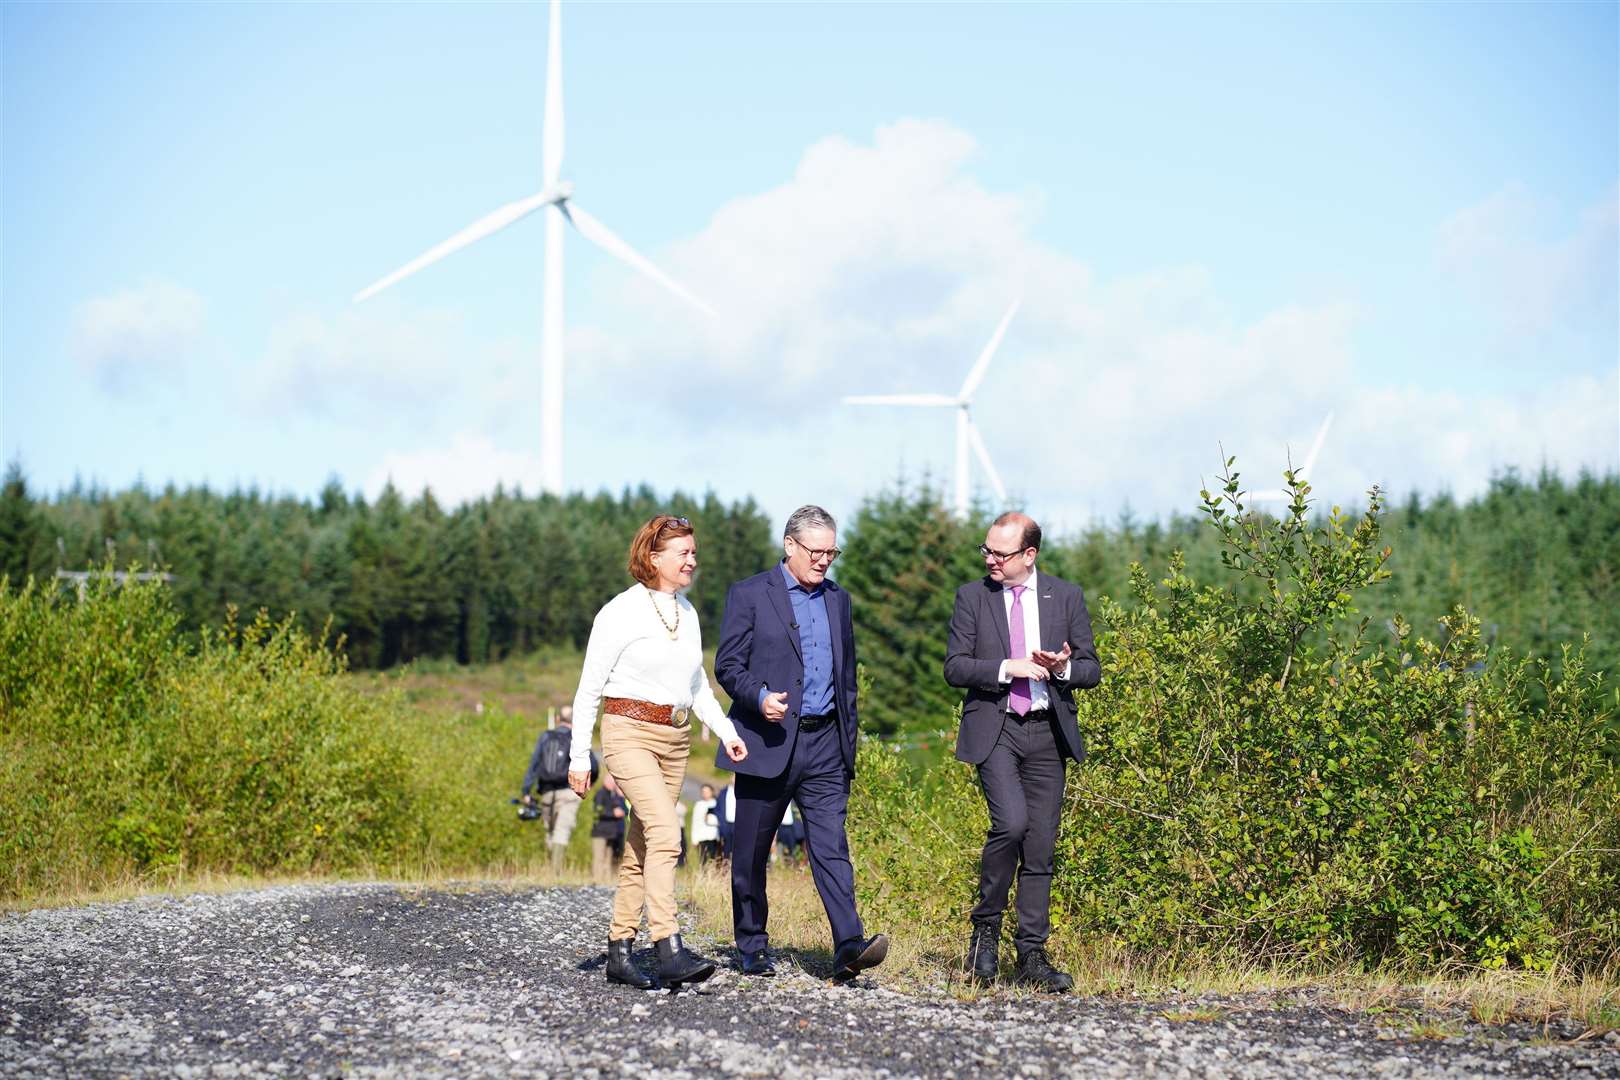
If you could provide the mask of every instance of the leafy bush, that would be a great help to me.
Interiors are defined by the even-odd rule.
[[[204,633],[194,647],[180,643],[177,613],[158,584],[92,582],[80,600],[33,581],[18,589],[0,579],[0,821],[0,897],[57,891],[127,871],[207,870],[253,872],[338,869],[393,858],[421,846],[424,812],[412,775],[416,766],[397,744],[397,703],[360,694],[337,677],[344,667],[339,654],[288,622],[271,623],[266,617]]]
[[[1358,520],[1335,511],[1318,528],[1307,523],[1308,486],[1289,477],[1294,499],[1281,521],[1245,512],[1235,473],[1220,495],[1205,494],[1204,509],[1239,588],[1197,583],[1176,554],[1162,582],[1132,566],[1132,604],[1093,601],[1104,673],[1100,688],[1076,696],[1091,756],[1070,774],[1054,884],[1054,918],[1062,934],[1115,941],[1161,958],[1198,951],[1283,962],[1603,968],[1620,957],[1620,780],[1599,676],[1586,671],[1580,649],[1567,649],[1556,676],[1549,665],[1484,654],[1478,621],[1458,608],[1431,641],[1397,621],[1398,651],[1355,619],[1358,596],[1387,578],[1377,491]],[[910,904],[965,925],[986,818],[969,770],[950,763],[924,781],[905,774],[895,754],[868,744],[850,816],[868,900],[898,914]]]

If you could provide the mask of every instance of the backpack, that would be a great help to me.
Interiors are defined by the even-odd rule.
[[[553,728],[545,734],[541,745],[537,778],[538,785],[545,787],[555,787],[566,786],[571,747],[571,732]]]

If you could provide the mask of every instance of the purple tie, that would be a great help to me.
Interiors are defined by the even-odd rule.
[[[1013,596],[1009,617],[1010,659],[1026,659],[1025,630],[1021,596],[1026,586],[1016,585],[1011,587]],[[1029,712],[1032,701],[1029,680],[1023,676],[1011,680],[1009,696],[1009,707],[1021,717]]]

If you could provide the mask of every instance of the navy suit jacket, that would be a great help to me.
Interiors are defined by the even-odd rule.
[[[721,768],[765,778],[774,778],[786,772],[796,740],[802,704],[804,667],[799,636],[782,570],[777,565],[732,585],[728,592],[715,664],[715,678],[733,700],[729,714],[749,752],[742,762],[732,762],[720,748],[716,761]],[[835,713],[847,774],[853,778],[858,725],[856,707],[856,657],[849,595],[829,579],[822,585],[831,632]],[[779,722],[768,721],[758,710],[760,689],[788,693],[787,715]]]
[[[1002,586],[987,576],[958,588],[948,636],[944,673],[947,683],[966,690],[956,746],[957,760],[978,765],[986,761],[1000,736],[1005,719],[1010,685],[998,682],[999,668],[1010,651],[1009,627]],[[1066,745],[1059,749],[1077,761],[1084,759],[1084,744],[1077,725],[1073,690],[1094,688],[1100,682],[1101,672],[1082,588],[1042,571],[1038,573],[1040,638],[1043,648],[1057,651],[1066,640],[1072,649],[1067,680],[1049,679],[1047,692]]]

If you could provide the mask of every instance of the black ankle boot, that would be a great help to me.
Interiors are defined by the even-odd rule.
[[[606,974],[608,981],[627,985],[638,989],[647,990],[656,988],[657,982],[640,971],[631,960],[631,951],[634,942],[633,938],[609,941]]]
[[[674,987],[680,984],[700,982],[710,977],[716,969],[714,963],[685,949],[678,932],[654,943],[658,961],[658,976],[664,985]]]
[[[1000,921],[993,923],[973,923],[965,966],[973,981],[982,985],[989,985],[995,981],[998,971],[998,949],[1000,934]]]

